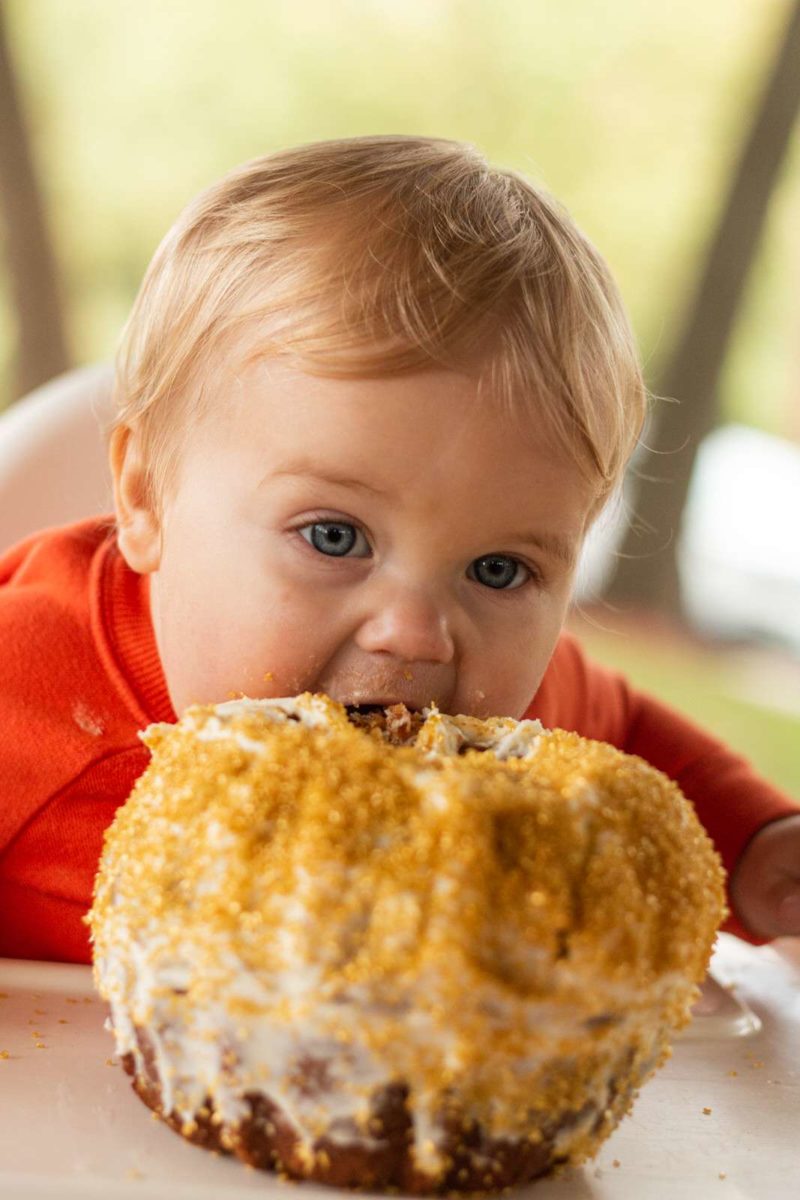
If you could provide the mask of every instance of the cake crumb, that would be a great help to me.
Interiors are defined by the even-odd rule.
[[[10,1052],[4,1049],[0,1051],[0,1060],[6,1060],[10,1058]]]
[[[0,1000],[3,1000],[8,998],[8,993],[3,991],[0,991]]]
[[[711,1107],[706,1106],[702,1110],[703,1114],[706,1115],[711,1115],[712,1111]]]
[[[614,1159],[611,1165],[615,1168],[620,1168],[621,1164],[620,1160],[616,1159]]]
[[[65,1024],[69,1023],[67,1019],[63,1018],[59,1018],[57,1022],[61,1024]]]
[[[113,1058],[110,1057],[105,1060],[105,1065],[113,1067],[115,1063]]]
[[[734,1069],[728,1071],[727,1074],[729,1078],[734,1078],[738,1077],[738,1071]]]
[[[126,1179],[134,1180],[144,1179],[143,1173],[136,1166],[131,1166],[126,1172]]]
[[[727,1176],[725,1172],[720,1171],[718,1176],[720,1180],[724,1180],[728,1177]]]
[[[36,1042],[35,1044],[35,1048],[40,1049],[45,1049],[48,1047],[42,1042]]]

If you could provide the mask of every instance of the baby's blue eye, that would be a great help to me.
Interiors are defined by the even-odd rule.
[[[355,549],[354,557],[366,557],[369,553],[369,546],[362,532],[348,522],[316,522],[300,528],[298,532],[317,550],[324,555],[338,557],[348,556]]]
[[[488,555],[473,561],[468,570],[468,575],[484,585],[494,589],[512,590],[522,585],[530,573],[524,565],[516,559],[503,555]]]

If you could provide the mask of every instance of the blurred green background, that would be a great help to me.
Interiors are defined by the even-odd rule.
[[[241,160],[296,142],[368,132],[428,133],[474,141],[493,161],[521,169],[555,192],[608,257],[624,291],[648,365],[667,346],[777,36],[789,10],[785,0],[675,0],[669,5],[642,4],[640,0],[561,0],[337,0],[8,0],[7,20],[64,281],[73,354],[78,362],[110,356],[148,258],[168,226],[191,195]],[[798,296],[800,273],[800,140],[795,138],[788,167],[783,173],[726,372],[723,398],[727,414],[779,433],[798,433],[796,407],[789,402],[800,374]],[[7,372],[11,346],[8,305],[0,322],[0,372]]]
[[[167,227],[190,196],[236,163],[288,144],[376,131],[433,134],[473,141],[494,162],[520,169],[554,192],[603,251],[619,279],[651,377],[670,346],[790,3],[786,0],[677,0],[666,6],[634,0],[337,0],[6,0],[6,24],[61,276],[72,358],[77,363],[110,358],[146,264]],[[722,381],[722,415],[798,441],[800,381],[800,139],[795,135],[775,193]],[[591,648],[739,745],[773,778],[800,793],[800,689],[796,675],[781,684],[780,704],[766,703],[757,668],[739,671],[728,652],[659,645],[651,630],[609,635],[589,629]],[[0,269],[0,408],[8,397],[15,324],[5,278]]]
[[[605,614],[593,613],[587,621],[577,612],[572,619],[574,630],[594,659],[623,672],[630,681],[697,722],[748,759],[769,779],[800,801],[800,694],[798,690],[800,675],[796,664],[773,652],[754,647],[720,648],[637,623],[616,624]]]

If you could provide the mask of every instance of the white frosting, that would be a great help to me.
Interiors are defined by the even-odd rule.
[[[514,758],[527,758],[535,754],[539,744],[540,736],[544,730],[540,720],[526,720],[518,723],[515,728],[509,731],[493,744],[491,748],[498,759],[504,760]]]
[[[286,943],[287,968],[265,978],[254,975],[243,962],[232,960],[224,943],[216,949],[221,972],[228,982],[204,1005],[186,1005],[174,989],[186,987],[193,973],[190,945],[184,961],[164,957],[159,947],[163,940],[154,926],[145,948],[133,941],[127,942],[127,959],[97,960],[96,971],[101,991],[109,999],[117,1054],[133,1053],[138,1070],[145,1069],[133,1024],[146,1025],[151,1039],[164,1107],[190,1121],[209,1095],[226,1122],[236,1123],[247,1114],[246,1092],[263,1091],[277,1103],[309,1150],[321,1133],[342,1144],[375,1145],[375,1139],[363,1125],[369,1093],[384,1086],[393,1077],[393,1059],[372,1048],[358,1035],[367,1024],[375,1047],[402,1022],[404,1045],[400,1058],[432,1053],[447,1067],[459,1069],[463,1058],[458,1032],[433,1021],[420,998],[436,994],[437,978],[413,981],[405,997],[386,1006],[355,988],[349,994],[324,998],[319,967],[307,962],[290,964],[295,948]],[[525,1001],[523,1008],[530,1039],[526,1055],[492,1064],[500,1079],[506,1070],[533,1081],[540,1069],[553,1062],[554,1048],[571,1043],[580,1024],[598,1010],[596,990],[585,1010],[546,1000]],[[603,1001],[618,1019],[607,1035],[610,1050],[637,1040],[645,1054],[656,1052],[658,1030],[653,1028],[653,1013],[684,981],[675,975],[664,978],[643,1009],[641,993],[630,986],[608,987]],[[440,1166],[441,1133],[435,1121],[439,1098],[419,1091],[413,1096],[414,1156],[419,1168],[435,1172]],[[489,985],[463,1002],[481,1012],[487,1038],[520,1016],[520,1001]],[[310,1059],[324,1061],[326,1085],[317,1092],[297,1085],[299,1065]],[[565,1154],[586,1132],[580,1125],[566,1127],[559,1136],[558,1154]],[[594,1118],[608,1102],[608,1078],[600,1077],[593,1088]],[[118,918],[117,937],[125,939],[124,921]],[[495,1127],[494,1136],[516,1133]],[[233,1063],[225,1061],[225,1051],[233,1051]],[[256,1011],[239,1010],[240,1001]]]
[[[330,725],[332,710],[336,711],[338,706],[326,697],[307,693],[300,696],[259,699],[243,698],[224,702],[214,706],[214,712],[223,724],[229,722],[242,715],[251,714],[266,717],[271,720],[279,721],[297,720],[312,728],[326,727]]]

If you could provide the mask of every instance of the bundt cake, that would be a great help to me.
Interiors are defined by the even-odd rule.
[[[96,983],[109,1005],[117,1051],[142,1099],[188,1139],[295,1178],[419,1193],[500,1189],[590,1156],[631,1105],[636,1089],[667,1056],[669,1035],[686,1023],[724,911],[723,868],[691,805],[662,773],[607,745],[525,721],[448,716],[434,710],[349,711],[324,695],[190,707],[176,725],[153,725],[142,734],[153,759],[108,831],[90,916]]]

